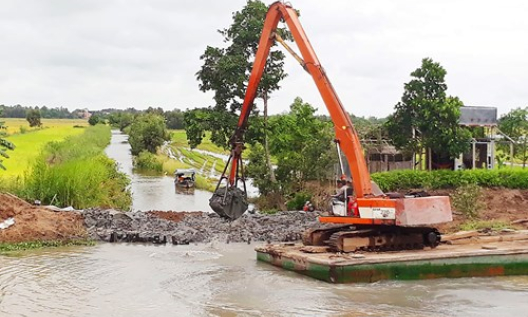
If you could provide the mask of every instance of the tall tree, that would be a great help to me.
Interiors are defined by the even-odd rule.
[[[0,122],[0,157],[7,158],[9,158],[9,155],[5,152],[8,150],[14,150],[15,147],[14,144],[4,138],[7,134],[5,131],[6,129],[5,122],[1,121]],[[0,168],[5,170],[6,169],[4,165],[2,164],[3,160],[1,158],[0,160]],[[0,116],[2,113],[1,108],[0,110]]]
[[[26,114],[26,119],[29,123],[30,127],[39,127],[42,125],[41,120],[41,114],[38,108],[34,108],[36,109],[29,109]]]
[[[208,46],[200,58],[204,63],[196,75],[200,83],[199,87],[203,92],[214,91],[215,106],[208,109],[196,110],[197,115],[190,114],[186,116],[186,130],[191,146],[199,144],[205,130],[210,130],[212,134],[212,141],[217,145],[227,147],[229,139],[234,132],[237,113],[243,102],[247,84],[254,60],[268,7],[260,0],[248,0],[243,9],[233,13],[231,27],[219,31],[228,47],[222,48]],[[280,81],[286,77],[283,67],[285,55],[272,46],[267,62],[257,93],[257,98],[262,99],[264,106],[264,116],[262,134],[257,138],[264,144],[271,181],[275,180],[274,172],[271,164],[267,136],[267,112],[268,102],[273,91],[278,90]],[[277,32],[285,39],[291,39],[291,34],[283,28],[278,28]],[[206,119],[206,123],[195,120]]]
[[[416,152],[421,148],[429,148],[437,153],[447,154],[452,158],[456,157],[466,149],[470,134],[469,130],[459,126],[460,107],[464,106],[461,100],[456,97],[447,96],[446,92],[447,88],[445,81],[446,70],[438,63],[429,58],[424,58],[421,67],[411,73],[412,79],[404,85],[404,92],[400,102],[395,105],[395,111],[388,119],[386,124],[387,130],[397,148]]]
[[[498,124],[500,130],[511,138],[515,141],[514,146],[514,157],[521,159],[523,164],[524,169],[528,160],[528,107],[524,108],[517,108],[512,110],[508,113],[500,117]]]

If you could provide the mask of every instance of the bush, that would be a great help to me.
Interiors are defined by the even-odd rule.
[[[286,205],[289,211],[290,210],[302,210],[307,200],[308,201],[313,197],[309,194],[304,192],[297,192],[292,199],[288,201]]]
[[[166,141],[170,140],[170,136],[166,128],[163,116],[151,114],[144,114],[136,117],[126,132],[129,136],[129,142],[131,146],[131,151],[133,155],[138,155],[143,149],[152,153],[156,153],[157,148],[163,144]]]
[[[455,210],[462,212],[466,217],[471,218],[475,218],[478,216],[479,210],[485,207],[481,200],[482,195],[481,188],[477,185],[473,184],[469,184],[457,188],[452,196],[452,200],[453,204]]]
[[[153,154],[145,150],[144,150],[140,152],[138,156],[134,158],[134,168],[142,170],[146,170],[153,171],[161,173],[163,170],[163,163]]]
[[[384,191],[392,191],[414,189],[424,188],[429,189],[442,189],[457,188],[464,185],[473,184],[483,187],[502,187],[516,189],[528,189],[528,170],[512,169],[489,170],[477,169],[475,170],[468,170],[452,171],[448,170],[426,171],[420,171],[404,170],[376,173],[372,174],[372,178],[380,187]]]

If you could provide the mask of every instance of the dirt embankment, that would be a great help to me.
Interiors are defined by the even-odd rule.
[[[15,223],[6,229],[0,229],[0,243],[8,242],[9,243],[13,242],[64,240],[86,237],[87,232],[83,224],[83,218],[80,214],[72,212],[55,212],[45,208],[34,206],[14,196],[7,194],[0,194],[0,223],[10,218],[14,218]]]
[[[528,219],[528,190],[483,188],[481,198],[482,207],[478,212],[478,217],[473,220],[496,221],[500,221],[508,223],[514,223],[519,220]],[[464,215],[453,208],[453,222],[448,224],[442,225],[439,229],[444,232],[453,232],[459,230],[461,224],[469,220]],[[437,190],[428,192],[433,195],[453,195],[454,190]],[[528,228],[528,221],[517,224],[518,228]]]

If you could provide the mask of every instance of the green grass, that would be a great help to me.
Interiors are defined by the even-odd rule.
[[[479,230],[488,228],[494,230],[499,230],[508,228],[512,228],[510,223],[506,221],[494,220],[470,220],[465,222],[460,225],[460,230],[466,231]]]
[[[27,133],[41,130],[42,129],[54,129],[67,127],[80,126],[88,126],[88,121],[83,119],[41,119],[42,127],[40,128],[30,128],[28,121],[24,118],[0,118],[0,121],[3,121],[7,127],[7,133],[11,135],[20,134],[21,130],[20,128],[26,129]]]
[[[68,136],[78,135],[84,132],[84,129],[74,128],[74,125],[80,124],[79,120],[62,120],[56,119],[52,121],[43,120],[46,124],[44,129],[31,130],[29,133],[12,135],[6,138],[16,146],[15,150],[6,152],[11,157],[2,161],[7,170],[0,170],[0,179],[5,177],[12,178],[19,176],[23,176],[24,172],[27,171],[32,162],[37,158],[43,148],[48,142],[64,140]],[[8,131],[13,128],[13,124],[21,124],[20,120],[24,120],[27,123],[24,119],[14,119],[0,118],[0,122],[5,120],[8,127]]]
[[[197,148],[198,149],[215,153],[228,155],[229,151],[215,145],[211,142],[210,137],[210,132],[207,132],[205,137],[202,142]],[[189,148],[185,130],[170,130],[171,136],[172,144],[179,148]]]
[[[78,209],[93,207],[108,207],[128,210],[131,204],[131,193],[126,189],[129,183],[128,177],[124,174],[118,172],[115,162],[107,157],[104,153],[105,147],[109,144],[111,135],[110,127],[101,125],[81,129],[85,132],[81,135],[70,136],[61,142],[51,142],[46,145],[35,160],[30,169],[24,176],[22,183],[10,190],[14,193],[30,201],[38,199],[44,204],[52,204],[63,207],[72,206]]]
[[[92,246],[96,244],[96,242],[92,240],[86,239],[77,239],[73,240],[68,240],[60,241],[62,240],[44,241],[23,242],[17,243],[0,243],[0,255],[17,255],[23,251],[32,250],[51,247],[56,247],[79,246]]]

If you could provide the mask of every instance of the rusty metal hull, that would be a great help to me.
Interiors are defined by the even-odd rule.
[[[499,243],[491,249],[485,249],[478,245],[442,245],[437,248],[418,251],[408,251],[388,253],[342,254],[332,253],[306,253],[301,251],[302,245],[269,245],[256,248],[258,260],[289,270],[331,283],[352,283],[375,282],[381,280],[415,280],[441,278],[474,277],[482,277],[516,275],[528,275],[528,244],[524,242]]]

